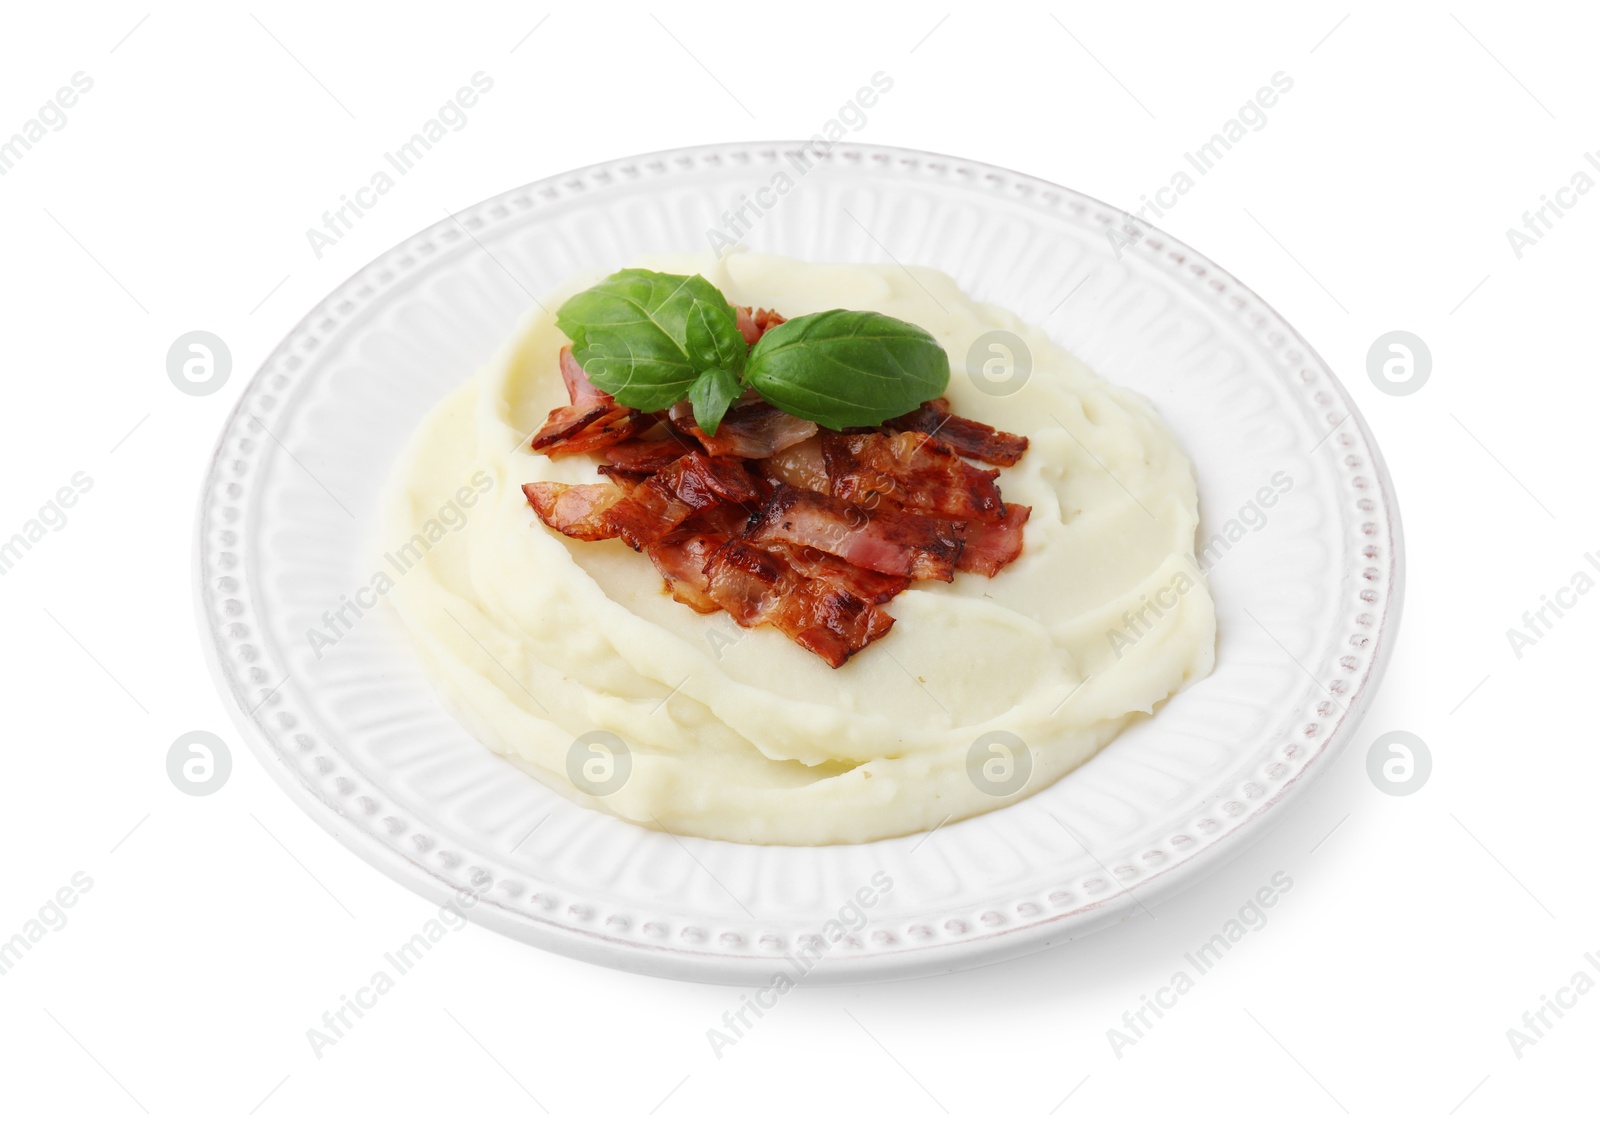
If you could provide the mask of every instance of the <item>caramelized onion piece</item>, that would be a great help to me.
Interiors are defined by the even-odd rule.
[[[782,483],[824,494],[831,492],[821,437],[813,437],[789,447],[761,461],[761,471],[771,482]]]

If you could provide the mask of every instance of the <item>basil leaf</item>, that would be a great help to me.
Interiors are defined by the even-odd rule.
[[[568,299],[557,312],[556,325],[573,340],[574,355],[596,387],[612,395],[620,403],[643,411],[660,411],[683,399],[704,370],[714,367],[742,371],[744,359],[735,313],[717,288],[700,276],[671,275],[640,269],[627,269],[611,275],[597,285]]]
[[[749,349],[737,327],[737,319],[732,307],[716,291],[718,300],[715,304],[697,299],[686,322],[686,346],[690,358],[704,369],[721,368],[735,378],[744,371]]]
[[[751,351],[744,377],[766,400],[782,410],[832,429],[875,426],[943,394],[951,377],[950,361],[943,347],[924,329],[885,315],[868,311],[833,310],[794,318],[767,331]]]
[[[593,384],[626,406],[647,412],[662,411],[682,399],[699,373],[676,346],[650,338],[640,338],[615,330],[602,328],[591,331],[574,344],[574,355]]]
[[[710,368],[703,373],[690,388],[688,396],[697,425],[709,436],[714,436],[722,418],[730,405],[741,393],[741,387],[736,377],[725,369]]]

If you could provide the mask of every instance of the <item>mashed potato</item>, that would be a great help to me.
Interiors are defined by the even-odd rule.
[[[998,479],[1006,501],[1032,506],[1023,556],[993,579],[959,573],[953,583],[920,582],[890,602],[893,630],[835,671],[773,628],[742,629],[724,614],[702,615],[670,599],[649,559],[617,541],[577,543],[541,525],[520,490],[535,480],[601,481],[586,455],[554,460],[532,453],[527,438],[565,400],[553,313],[536,310],[498,359],[428,415],[398,465],[385,500],[384,546],[406,545],[460,489],[493,480],[460,530],[441,537],[389,593],[434,683],[461,721],[491,750],[525,762],[539,779],[579,802],[676,833],[751,843],[805,845],[856,842],[914,833],[1011,803],[1049,785],[1104,747],[1124,725],[1213,668],[1214,606],[1192,559],[1198,502],[1191,464],[1146,401],[1103,382],[1044,336],[1005,311],[973,301],[940,272],[895,266],[816,264],[737,253],[719,260],[674,257],[637,265],[705,276],[734,303],[771,307],[789,316],[838,307],[876,310],[927,328],[948,350],[955,370],[947,393],[955,412],[1030,438],[1029,452]],[[974,340],[995,329],[1019,335],[1033,356],[1031,376],[1010,394],[992,395],[965,368]],[[550,312],[597,275],[545,302]]]

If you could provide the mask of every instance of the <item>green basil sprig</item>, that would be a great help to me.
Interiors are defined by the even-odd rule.
[[[557,326],[573,340],[575,356],[594,384],[622,404],[643,411],[659,411],[687,398],[700,428],[713,436],[724,414],[748,385],[780,410],[834,429],[875,426],[943,394],[950,377],[949,357],[931,334],[919,327],[875,312],[834,310],[797,317],[767,331],[750,350],[738,330],[736,311],[706,279],[628,268],[566,301],[557,313]]]
[[[700,276],[677,276],[630,268],[616,273],[566,301],[557,312],[557,326],[574,342],[574,354],[594,385],[628,407],[651,412],[666,409],[684,398],[707,369],[724,369],[736,376],[743,371],[748,351],[738,330],[735,311],[717,289]]]
[[[751,351],[744,377],[767,401],[786,412],[834,429],[875,426],[943,394],[951,376],[946,350],[925,330],[886,315],[865,311],[832,310],[798,317],[766,331]]]

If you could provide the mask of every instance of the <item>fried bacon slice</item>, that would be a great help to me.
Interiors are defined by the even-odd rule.
[[[739,459],[717,458],[695,452],[682,457],[640,484],[607,511],[606,520],[620,538],[632,548],[639,551],[658,540],[696,514],[724,502],[747,504],[758,502],[762,495],[758,483]]]
[[[605,451],[600,457],[604,460],[596,470],[616,484],[631,486],[640,484],[685,454],[696,451],[691,440],[674,435],[663,439],[629,439]]]
[[[819,426],[814,422],[790,415],[759,398],[734,404],[723,417],[714,436],[708,435],[696,425],[690,405],[685,401],[673,406],[669,414],[672,425],[685,434],[691,436],[710,454],[758,459],[765,458],[816,435]]]
[[[777,555],[741,537],[731,537],[711,553],[704,566],[707,596],[745,628],[768,623],[836,668],[891,628],[894,621],[886,612],[841,587],[801,574]]]
[[[526,498],[545,525],[575,539],[589,541],[608,539],[616,535],[606,518],[607,511],[624,496],[624,488],[609,483],[576,485],[554,482],[524,483],[523,490]]]
[[[748,503],[757,501],[764,496],[759,483],[740,459],[706,455],[695,452],[680,458],[662,470],[656,477],[665,481],[678,497],[700,512],[722,502]]]
[[[570,346],[562,346],[559,355],[559,365],[564,384],[568,393],[570,403],[574,406],[585,406],[603,402],[608,403],[613,402],[611,397],[594,386],[585,371],[577,360]]]
[[[615,483],[573,485],[549,482],[527,483],[523,488],[526,497],[546,526],[578,539],[591,541],[618,537],[637,551],[658,540],[695,515],[726,502],[740,503],[747,519],[762,496],[761,485],[740,460],[713,458],[697,452],[681,457],[659,473],[631,486]]]
[[[685,604],[701,614],[711,614],[721,607],[709,594],[709,582],[705,574],[705,567],[712,554],[731,537],[726,533],[698,532],[682,536],[674,535],[647,546],[646,552],[665,582],[667,590],[677,602]]]
[[[553,409],[533,439],[533,449],[550,457],[588,452],[611,446],[636,434],[651,422],[648,417],[622,405],[599,403],[582,406],[572,405]]]
[[[606,464],[596,466],[596,471],[614,483],[625,488],[629,488],[639,485],[651,477],[651,473],[625,470],[617,466]]]
[[[708,584],[704,568],[712,553],[730,538],[742,532],[748,522],[749,512],[742,504],[724,503],[695,515],[664,537],[646,547],[645,551],[665,581],[666,590],[676,600],[703,614],[715,612],[719,607],[707,593]]]
[[[965,541],[967,523],[881,506],[872,510],[832,497],[784,484],[776,488],[747,534],[754,541],[783,541],[796,546],[807,546],[829,553],[859,567],[886,574],[914,579],[950,580]]]
[[[914,431],[932,435],[956,454],[998,466],[1013,466],[1027,449],[1029,441],[1026,437],[999,431],[985,424],[951,414],[947,398],[938,398],[924,403],[909,413],[886,422],[883,427],[896,431]]]
[[[1024,542],[1023,527],[1031,513],[1031,507],[1014,504],[1009,504],[1004,519],[997,522],[986,523],[972,522],[967,527],[967,538],[955,566],[958,570],[993,577],[1003,568],[1015,561],[1022,551]]]
[[[615,402],[611,396],[595,388],[574,357],[570,347],[562,347],[559,366],[572,404],[552,410],[532,441],[533,449],[550,457],[587,452],[615,445],[639,433],[653,422],[648,416]]]
[[[737,306],[735,310],[738,329],[748,346],[753,346],[767,330],[788,320],[775,312],[764,309],[753,310],[747,306]]]
[[[1007,511],[995,483],[999,470],[983,470],[955,455],[949,448],[921,432],[905,431],[888,436],[880,433],[848,434],[830,432],[822,437],[821,446],[832,496],[870,507],[884,499],[909,509],[956,519],[984,522],[999,521]]]
[[[675,436],[662,439],[630,439],[605,451],[602,457],[604,464],[611,465],[624,472],[650,474],[656,473],[694,448]]]
[[[808,546],[798,546],[783,541],[771,540],[763,543],[763,547],[801,573],[813,579],[833,584],[870,603],[884,604],[910,585],[909,577],[888,575],[863,568],[844,559]]]
[[[608,516],[608,523],[614,534],[635,550],[640,550],[668,533],[694,514],[695,508],[681,500],[656,475],[636,487],[614,506]]]

